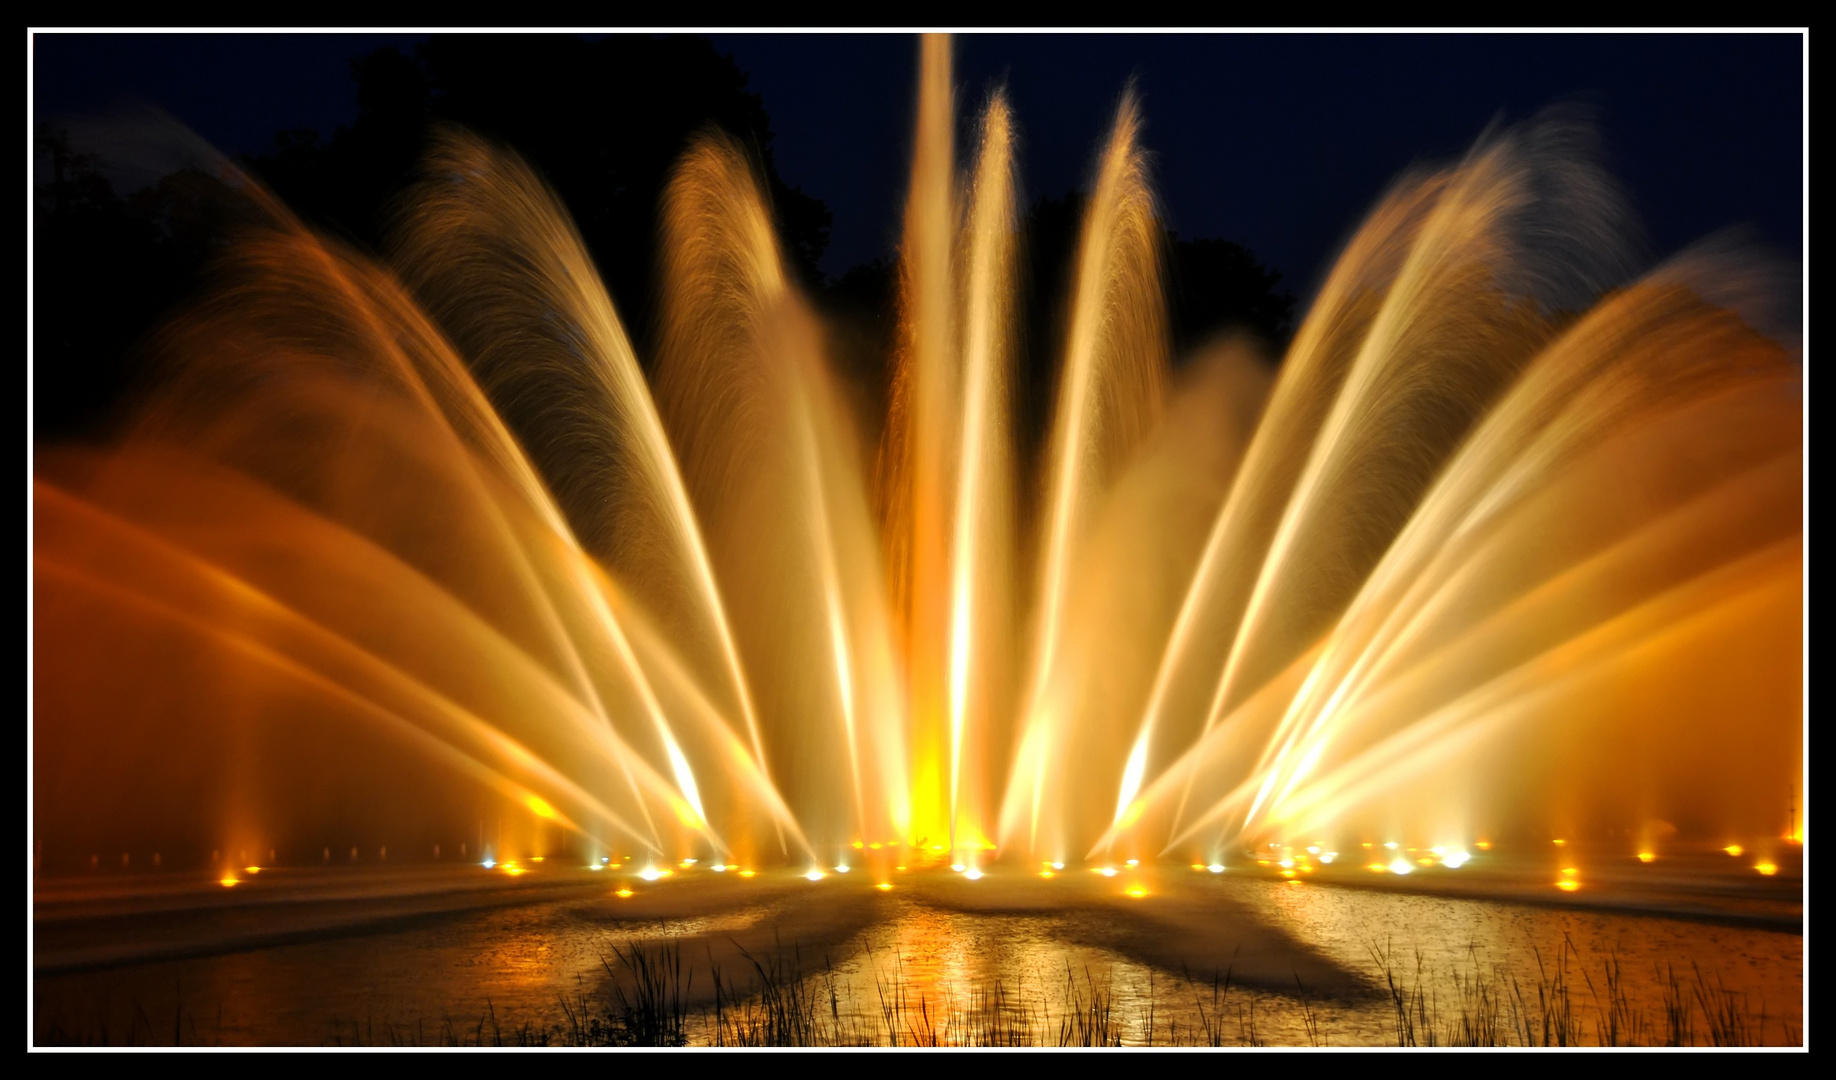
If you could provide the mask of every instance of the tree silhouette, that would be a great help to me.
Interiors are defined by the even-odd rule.
[[[629,329],[641,343],[648,335],[660,195],[684,149],[701,130],[722,129],[751,151],[767,185],[789,261],[811,286],[824,281],[816,265],[827,245],[831,215],[825,204],[781,180],[772,158],[770,121],[758,94],[746,90],[747,75],[703,38],[614,35],[592,40],[567,35],[435,36],[408,56],[391,46],[354,61],[360,112],[355,122],[322,142],[313,132],[288,133],[249,164],[292,207],[314,221],[375,248],[382,244],[396,195],[408,185],[434,124],[455,123],[508,146],[528,159],[554,188],[579,228]]]

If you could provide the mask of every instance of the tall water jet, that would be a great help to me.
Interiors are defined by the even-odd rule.
[[[824,360],[822,328],[787,276],[759,187],[739,150],[723,139],[709,138],[690,149],[666,193],[663,340],[657,378],[658,400],[682,459],[697,513],[706,526],[719,576],[739,602],[735,627],[775,742],[770,748],[779,781],[793,793],[799,820],[821,822],[831,845],[841,838],[902,839],[911,825],[906,781],[905,726],[875,535],[865,494],[862,453]],[[809,658],[827,675],[810,679]],[[843,790],[847,797],[831,804],[824,797]]]
[[[960,395],[951,273],[957,220],[954,166],[954,115],[949,40],[941,35],[928,35],[922,44],[911,182],[906,205],[899,264],[900,336],[895,359],[889,419],[881,452],[879,486],[893,594],[899,618],[910,716],[914,839],[924,846],[940,845],[953,834],[947,793],[950,762],[948,681],[950,460],[954,452]]]
[[[1015,362],[1015,283],[1018,233],[1013,124],[1004,94],[996,92],[987,105],[980,126],[977,157],[966,194],[958,304],[961,312],[963,390],[950,556],[949,695],[950,741],[949,800],[952,850],[959,858],[977,858],[989,841],[984,824],[996,808],[987,778],[997,775],[1011,729],[1012,694],[1007,685],[1010,668],[1013,555],[1011,376]]]
[[[1108,143],[1102,153],[1088,213],[1081,236],[1064,360],[1049,445],[1040,529],[1038,582],[1033,600],[1029,666],[1021,696],[1021,734],[999,824],[1002,842],[1059,855],[1068,839],[1054,822],[1041,823],[1052,776],[1069,751],[1061,736],[1077,679],[1062,669],[1060,650],[1072,567],[1087,536],[1097,499],[1154,421],[1160,402],[1167,360],[1166,321],[1160,283],[1160,226],[1148,184],[1145,155],[1138,145],[1140,121],[1132,89],[1122,98]]]

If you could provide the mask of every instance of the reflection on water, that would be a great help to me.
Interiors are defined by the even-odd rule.
[[[202,955],[56,972],[39,945],[33,1040],[39,1043],[329,1044],[560,1043],[618,1041],[623,1033],[613,983],[641,1002],[618,952],[678,950],[684,1039],[691,1044],[761,1040],[766,1006],[795,1011],[795,1028],[770,1027],[777,1040],[874,1045],[1377,1045],[1398,1043],[1798,1042],[1802,1039],[1803,947],[1801,932],[1623,912],[1205,874],[1160,879],[1143,902],[1084,892],[1051,907],[956,880],[903,880],[891,891],[762,879],[730,892],[706,884],[620,901],[604,885],[529,895],[510,906],[385,915],[309,938]],[[1212,916],[1184,919],[1181,903]]]

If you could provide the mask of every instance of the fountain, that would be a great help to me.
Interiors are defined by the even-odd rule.
[[[1162,296],[1158,224],[1135,98],[1125,93],[1098,162],[1071,283],[1066,342],[1035,485],[1014,425],[1019,211],[1013,116],[996,91],[959,169],[948,45],[924,50],[889,414],[876,449],[825,359],[825,326],[786,270],[756,178],[739,148],[713,135],[689,148],[667,193],[658,353],[639,358],[566,213],[515,153],[451,131],[433,147],[385,266],[314,234],[249,184],[261,221],[225,255],[216,292],[161,332],[162,378],[113,442],[39,451],[33,493],[34,838],[41,868],[88,868],[93,851],[163,851],[168,867],[217,851],[276,851],[281,864],[447,850],[487,864],[566,854],[577,863],[862,870],[884,883],[897,867],[1161,862],[1226,867],[1267,846],[1333,850],[1402,839],[1457,867],[1482,840],[1600,837],[1641,852],[1677,838],[1781,847],[1802,775],[1802,361],[1744,320],[1765,293],[1735,251],[1713,243],[1634,273],[1625,214],[1573,125],[1554,118],[1487,134],[1460,163],[1401,178],[1347,244],[1275,374],[1242,343],[1213,344],[1174,370]]]

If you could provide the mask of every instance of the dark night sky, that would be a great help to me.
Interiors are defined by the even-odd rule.
[[[959,36],[955,68],[963,104],[978,102],[996,80],[1005,80],[1022,126],[1022,167],[1029,196],[1056,195],[1082,183],[1124,83],[1137,78],[1170,224],[1186,236],[1217,236],[1244,244],[1304,292],[1376,195],[1410,162],[1456,156],[1495,118],[1522,119],[1553,103],[1581,102],[1597,116],[1609,167],[1625,185],[1659,255],[1726,226],[1747,226],[1771,247],[1793,258],[1802,256],[1803,39],[1798,35],[1546,35],[1028,34]],[[160,107],[230,153],[261,150],[281,128],[316,127],[325,135],[357,113],[349,60],[382,44],[413,45],[416,35],[44,35],[34,39],[34,110],[40,119],[143,103]],[[910,135],[916,44],[906,35],[714,34],[714,42],[746,71],[772,119],[780,174],[828,203],[835,215],[827,273],[891,252]],[[603,102],[602,109],[642,108],[638,102]]]

